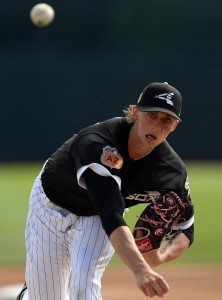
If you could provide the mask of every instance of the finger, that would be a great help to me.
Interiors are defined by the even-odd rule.
[[[153,288],[149,288],[145,289],[145,290],[144,294],[149,297],[151,298],[157,295],[155,289]]]
[[[144,281],[140,288],[146,296],[150,297],[150,298],[155,296],[162,297],[169,291],[169,287],[167,283],[166,283],[162,277],[158,277],[160,278],[156,278],[156,280],[146,281]]]
[[[154,283],[153,287],[153,291],[154,290],[156,295],[160,297],[163,297],[165,293],[166,294],[169,290],[169,287],[167,283],[162,279],[160,280],[159,281]]]
[[[150,285],[146,286],[148,285],[144,285],[140,287],[142,288],[141,289],[145,296],[152,297],[156,295],[156,293],[152,286]]]
[[[163,292],[166,293],[169,291],[169,286],[163,278],[159,283],[159,285]]]
[[[155,294],[156,295],[160,297],[163,297],[165,293],[161,286],[156,284],[153,288],[153,290]]]
[[[141,228],[138,228],[134,229],[134,230],[133,234],[135,239],[143,238],[144,236],[143,230]]]
[[[139,229],[137,231],[136,238],[142,238],[144,235],[143,230]]]

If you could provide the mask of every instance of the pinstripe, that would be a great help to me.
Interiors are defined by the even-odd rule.
[[[94,253],[95,255],[95,251],[96,245],[98,241],[99,233],[100,229],[99,227],[98,233],[97,231],[97,236],[95,236],[96,242],[94,245],[94,246],[91,256],[91,260]],[[100,253],[97,253],[97,258],[95,262],[95,264],[97,267],[98,268],[97,262],[98,264],[98,258],[100,257]],[[95,277],[96,272],[96,268],[95,267],[93,274],[93,278],[94,278],[96,278],[96,280],[97,283],[98,281],[98,277],[97,279],[96,276]],[[89,274],[89,270],[90,264],[87,271],[87,275],[86,282],[88,282]],[[94,289],[93,284],[91,283],[91,292],[93,295]],[[97,290],[96,294],[100,295],[99,294],[98,288],[97,286]],[[85,296],[86,298],[87,290],[87,289],[85,289]],[[93,280],[92,278],[92,282],[93,282]],[[99,226],[100,228],[100,224]]]
[[[95,274],[96,274],[96,269],[95,267],[93,274],[93,278],[96,278],[96,281],[97,283],[98,281],[98,277],[97,279]],[[91,291],[92,295],[94,291],[95,292],[93,284],[91,282]],[[96,244],[95,243],[91,257],[92,260],[92,257],[95,251]],[[96,242],[98,241],[99,233],[100,228],[99,228],[96,238]],[[96,263],[97,267],[98,269],[98,265],[97,265],[100,252],[99,254],[98,252],[98,255],[95,263]],[[95,290],[97,290],[96,294],[99,295],[100,289],[99,290],[97,285],[97,289]],[[86,282],[87,280],[88,282],[89,273],[89,269],[88,267],[88,273]],[[87,294],[87,289],[85,289],[85,294]],[[93,283],[93,280],[92,281]]]
[[[51,270],[52,279],[52,283],[51,294],[53,294],[54,297],[52,298],[55,298],[55,294],[54,279],[54,275],[52,263],[51,248],[51,236],[52,235],[48,234],[49,251],[49,259]],[[50,219],[49,217],[49,229],[50,231],[51,221],[51,217]],[[52,215],[52,212],[50,215],[50,218]]]
[[[89,238],[87,241],[86,246],[83,257],[84,258],[83,260],[79,260],[82,262],[81,265],[80,269],[79,284],[79,291],[78,298],[79,298],[81,290],[80,281],[81,283],[81,277],[84,276],[84,272],[82,275],[83,270],[82,272],[83,262],[84,264],[84,259],[85,259],[89,257],[86,256],[87,249],[90,239],[91,233],[92,235],[93,223],[90,231]],[[87,219],[87,223],[88,225],[88,220],[90,219]],[[94,224],[94,219],[93,222]],[[82,240],[83,242],[83,237]]]
[[[43,258],[44,264],[43,262],[44,271],[44,275],[46,286],[47,284],[47,278],[45,264],[45,258],[43,246],[43,242],[42,244],[42,252]],[[43,238],[43,225],[42,227],[42,240]],[[47,295],[47,300],[48,298],[48,293]]]
[[[99,258],[101,257],[102,253],[101,253],[102,251],[99,252],[98,254],[97,265],[97,271],[96,268],[93,277],[98,277],[97,279],[100,283],[100,279],[99,278],[103,273],[111,258],[109,253],[112,253],[113,249],[111,245],[112,244],[109,244],[106,251],[104,255],[104,265],[100,264],[102,263],[99,264]],[[101,244],[101,249],[105,246],[106,240],[106,236],[103,237],[103,242]],[[95,290],[95,293],[98,294],[100,293],[101,286],[100,288],[99,284]],[[94,288],[92,285],[92,292]],[[97,276],[96,274],[97,272]],[[100,226],[101,228],[101,225]]]
[[[96,244],[97,243],[95,243],[91,253],[90,260],[91,261],[95,250]],[[88,281],[88,279],[90,275],[89,272],[90,264],[89,264],[87,272],[86,281],[87,283]],[[85,286],[85,298],[86,300],[87,289],[89,289],[91,285],[92,288],[92,284],[90,284],[90,286],[86,288]],[[97,242],[99,234],[99,230],[98,229],[97,234],[95,237],[96,242]],[[96,269],[95,267],[93,274],[93,279],[95,274]],[[98,262],[98,258],[97,256],[96,263]],[[92,293],[93,295],[93,291],[92,289]],[[93,283],[93,280],[92,281]]]
[[[92,300],[101,300],[101,278],[106,266],[108,262],[112,256],[114,248],[110,247],[110,243],[101,225],[100,217],[96,216],[91,217],[81,217],[81,224],[78,228],[78,236],[73,243],[73,247],[72,250],[75,255],[75,267],[71,282],[71,299]]]
[[[54,229],[51,228],[51,223],[53,217],[56,225],[56,218],[58,214],[56,211],[54,217],[52,212],[48,214],[50,227],[49,227],[47,232],[46,232],[44,223],[40,222],[40,217],[43,221],[47,218],[46,216],[49,210],[43,203],[42,205],[41,193],[38,193],[38,187],[37,185],[33,188],[33,192],[31,197],[30,210],[28,219],[26,229],[27,252],[29,253],[32,248],[32,254],[30,257],[30,265],[27,269],[26,277],[30,277],[30,273],[34,273],[35,272],[33,264],[34,264],[34,256],[38,261],[35,265],[42,266],[43,272],[41,276],[44,274],[45,280],[41,281],[39,277],[40,272],[38,269],[37,272],[36,278],[34,281],[34,275],[30,284],[30,288],[33,292],[32,298],[37,299],[50,299],[49,294],[51,292],[51,287],[46,287],[44,294],[42,289],[44,284],[46,285],[48,282],[46,266],[50,261],[51,257],[50,255],[47,257],[43,247],[43,238],[47,239],[49,243],[51,242],[52,232]],[[56,272],[51,267],[51,272],[52,276],[56,275],[58,278],[58,289],[61,294],[61,287],[59,272],[58,267]],[[35,230],[39,233],[39,241],[37,238],[35,243],[34,245],[34,240],[31,240],[30,232],[36,231]],[[64,259],[67,258],[62,254],[62,269],[64,269],[64,265],[69,261]],[[58,243],[58,237],[59,236],[55,235],[55,245],[59,244]],[[66,279],[63,271],[62,276],[62,281],[65,283]],[[63,223],[58,225],[60,226],[59,231],[62,231]],[[58,255],[56,255],[57,267],[59,266],[58,259]],[[41,244],[41,250],[38,244],[40,240]],[[65,248],[62,243],[62,253]],[[61,299],[61,295],[60,293],[57,299]],[[58,249],[56,245],[56,254],[58,253]],[[53,286],[54,283],[52,279],[51,285]],[[40,223],[41,229],[40,231],[39,225]],[[42,261],[40,261],[40,255]],[[69,219],[69,224],[70,222],[70,216]],[[32,223],[29,221],[32,220]],[[51,263],[52,266],[52,260]]]
[[[26,247],[27,253],[26,276],[28,291],[25,297],[30,300],[67,300],[66,291],[68,287],[70,268],[70,260],[72,270],[71,283],[70,300],[101,300],[101,278],[106,266],[113,254],[113,249],[101,225],[99,216],[85,217],[78,217],[64,209],[50,202],[44,193],[41,186],[41,181],[37,178],[34,184],[30,197],[30,204],[26,227]]]
[[[60,292],[59,296],[61,300],[61,292],[62,286],[61,288],[61,283],[59,275],[59,266],[58,253],[59,255],[58,250],[57,244],[58,240],[57,242],[57,235],[56,238],[56,253],[57,267],[58,276],[59,284],[59,292]],[[55,220],[56,222],[56,218],[55,216]]]

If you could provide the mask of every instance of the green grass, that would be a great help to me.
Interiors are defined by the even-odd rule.
[[[195,206],[195,240],[192,246],[179,258],[171,264],[186,263],[209,263],[222,264],[222,244],[221,223],[220,214],[222,210],[221,190],[222,180],[222,162],[187,162],[187,166],[191,190],[192,200]],[[34,179],[38,175],[43,163],[18,163],[0,164],[0,165],[0,226],[0,266],[17,265],[21,265],[25,264],[24,230],[27,216],[29,196]],[[131,208],[127,214],[126,212],[125,218],[131,229],[137,220],[136,216],[142,211],[144,205]],[[113,265],[121,263],[115,254],[112,260]]]
[[[192,200],[195,206],[195,239],[194,243],[184,256],[185,261],[201,263],[205,262],[222,263],[222,255],[221,257],[222,249],[221,215],[222,205],[221,193],[222,177],[222,162],[216,162],[212,163],[208,162],[203,163],[191,163],[187,165],[191,189]]]

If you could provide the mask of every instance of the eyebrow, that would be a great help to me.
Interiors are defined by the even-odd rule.
[[[173,118],[177,119],[175,117],[167,113],[159,111],[147,111],[147,113],[159,113],[157,112],[164,114],[165,116],[175,119]]]

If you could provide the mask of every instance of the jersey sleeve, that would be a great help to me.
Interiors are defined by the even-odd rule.
[[[177,231],[181,231],[182,232],[187,236],[190,241],[190,245],[192,244],[194,237],[194,208],[191,199],[189,182],[187,173],[186,172],[184,178],[183,176],[182,186],[182,190],[179,194],[182,200],[186,207],[183,217],[178,222],[178,223],[173,226],[172,229],[173,232]]]
[[[126,222],[125,222],[123,217],[125,206],[124,200],[120,191],[117,184],[110,178],[112,177],[107,177],[101,176],[91,171],[89,168],[84,174],[85,179],[88,193],[101,219],[103,228],[108,236],[119,226],[127,226]],[[98,190],[97,186],[101,187]]]
[[[74,160],[76,167],[78,184],[85,189],[86,187],[85,181],[82,175],[89,168],[99,175],[104,176],[109,176],[113,178],[117,183],[120,189],[121,187],[121,181],[119,173],[123,163],[123,159],[115,147],[111,142],[96,134],[87,134],[77,138],[70,149],[70,159]]]

